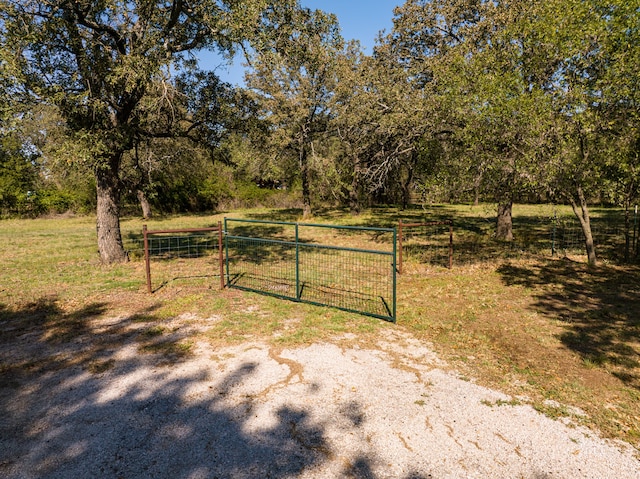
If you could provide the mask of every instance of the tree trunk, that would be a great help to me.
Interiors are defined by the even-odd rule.
[[[123,245],[120,228],[119,217],[119,207],[120,193],[117,169],[114,165],[118,165],[119,157],[115,157],[106,165],[97,167],[95,171],[97,198],[97,232],[98,248],[101,261],[106,264],[124,262],[128,259]]]
[[[303,218],[308,219],[311,215],[311,201],[310,196],[309,175],[308,154],[306,146],[303,144],[299,153],[299,162],[302,186],[303,204]]]
[[[569,199],[573,210],[581,225],[585,240],[585,244],[588,261],[589,266],[593,267],[597,266],[597,257],[590,223],[590,219],[587,204],[584,193],[580,185],[576,185],[576,191],[580,205],[577,204],[572,195]]]
[[[474,178],[473,187],[474,198],[473,205],[478,207],[479,203],[481,187],[483,176],[483,170],[479,167],[477,173]]]
[[[402,202],[401,209],[404,210],[408,207],[411,202],[411,187],[413,183],[414,169],[412,165],[408,166],[407,176],[405,180],[402,185]]]
[[[359,163],[355,158],[353,161],[353,175],[351,185],[349,192],[349,201],[350,213],[353,215],[359,215],[361,210],[360,197],[360,187],[361,189],[360,180],[360,168]]]
[[[147,196],[143,190],[139,189],[137,191],[137,197],[141,207],[144,219],[148,219],[152,217],[151,205],[149,201]]]
[[[512,208],[513,204],[512,201],[506,201],[498,204],[498,208],[496,224],[496,231],[495,235],[497,240],[504,241],[513,241],[512,220]]]

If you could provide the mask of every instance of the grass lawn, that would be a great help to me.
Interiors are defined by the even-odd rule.
[[[512,255],[460,262],[450,269],[424,260],[419,254],[408,256],[398,280],[398,324],[332,309],[300,304],[231,289],[220,291],[215,256],[152,263],[155,293],[147,294],[143,261],[137,253],[127,265],[101,266],[97,256],[94,217],[0,221],[0,386],[10,387],[21,373],[81,362],[94,374],[111,367],[108,351],[119,346],[117,340],[103,342],[99,355],[61,356],[61,352],[85,333],[103,334],[103,329],[91,330],[94,318],[126,317],[140,327],[133,333],[141,354],[160,354],[175,362],[189,353],[195,341],[205,340],[215,344],[261,340],[288,347],[320,341],[334,341],[366,348],[383,329],[399,328],[430,344],[458,372],[473,381],[510,393],[514,403],[530,404],[551,417],[570,417],[574,422],[599,429],[605,436],[622,439],[640,449],[640,267],[606,264],[590,270],[582,257],[552,258],[548,255]],[[355,219],[340,211],[319,212],[313,222],[392,227],[400,217],[405,221],[467,218],[467,225],[491,225],[492,207],[442,206],[424,210],[373,209]],[[162,217],[147,222],[150,229],[214,227],[223,215]],[[52,351],[48,357],[24,358],[9,351],[14,338],[28,333]],[[286,221],[301,220],[298,210],[244,210],[227,216]],[[205,325],[188,334],[178,335],[159,324],[168,318],[187,315]],[[134,251],[139,240],[143,221],[124,218],[121,225],[126,244]],[[551,207],[515,207],[514,216],[552,217]],[[363,246],[361,238],[344,235],[345,245]],[[336,241],[319,233],[318,243]]]

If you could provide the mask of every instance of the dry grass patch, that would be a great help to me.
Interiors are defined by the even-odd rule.
[[[100,374],[109,370],[113,368],[115,364],[115,359],[109,359],[107,360],[95,360],[90,362],[87,367],[87,370],[93,374]]]
[[[624,439],[640,448],[640,271],[637,267],[603,266],[593,270],[572,261],[539,259],[457,265],[451,270],[413,261],[405,262],[405,274],[398,277],[398,325],[354,314],[232,290],[219,291],[208,259],[190,261],[164,262],[151,272],[163,287],[148,295],[141,261],[107,267],[98,264],[95,248],[95,223],[93,218],[66,219],[3,222],[0,240],[7,247],[0,251],[0,262],[7,266],[0,271],[0,386],[12,388],[53,368],[82,367],[96,375],[117,366],[116,352],[129,345],[146,361],[170,364],[195,354],[195,345],[204,339],[215,346],[246,341],[266,341],[277,349],[328,341],[347,347],[379,348],[382,337],[393,343],[388,332],[400,331],[432,346],[460,375],[511,394],[516,402],[529,403],[551,417],[570,417],[573,421],[600,429],[606,436]],[[394,210],[376,210],[355,220],[339,212],[329,212],[316,221],[390,226],[401,213]],[[178,217],[156,220],[149,228],[205,227],[217,223],[218,217]],[[125,219],[123,229],[126,239],[140,234],[142,221]],[[318,238],[322,241],[365,241],[347,233],[339,238]],[[266,211],[249,213],[275,219],[274,213]],[[441,216],[452,216],[453,208],[442,208]]]
[[[640,447],[640,386],[638,382],[640,351],[638,346],[640,299],[637,290],[640,273],[636,268],[604,267],[592,271],[583,264],[560,260],[541,260],[489,264],[444,270],[416,269],[401,279],[401,323],[418,336],[433,343],[436,348],[455,368],[483,383],[524,399],[551,417],[568,416],[579,423],[598,427],[606,436],[624,439]],[[587,415],[574,414],[575,408],[585,411]],[[550,406],[549,400],[556,401],[561,407]]]

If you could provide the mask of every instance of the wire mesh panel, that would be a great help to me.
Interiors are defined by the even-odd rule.
[[[497,259],[519,258],[526,255],[549,254],[552,250],[552,237],[549,219],[527,217],[514,224],[514,238],[510,241],[503,241],[495,238],[495,222],[480,217],[474,221],[468,218],[456,219],[455,224],[452,220],[417,223],[399,223],[400,231],[401,259],[410,262],[450,268],[454,265],[472,264]]]
[[[596,219],[591,219],[591,225],[592,235],[600,256],[613,260],[620,260],[629,255],[629,251],[624,252],[627,247],[625,239],[625,230],[623,222],[615,223],[610,223]],[[585,255],[585,238],[581,227],[577,219],[572,217],[566,218],[556,218],[553,230],[554,243],[553,248],[553,253],[563,255]]]
[[[227,281],[230,286],[277,295],[292,299],[296,298],[295,242],[288,242],[247,237],[237,237],[227,236],[226,240],[227,262]]]
[[[218,228],[207,228],[176,230],[148,231],[146,225],[143,226],[143,236],[144,254],[146,266],[147,290],[153,292],[151,277],[151,262],[154,262],[154,275],[161,280],[161,285],[178,279],[182,280],[207,277],[218,274],[220,275],[221,286],[223,286],[222,239],[222,226],[219,222]]]
[[[317,245],[304,244],[299,246],[299,299],[311,303],[329,305],[343,309],[363,312],[378,317],[393,318],[393,282],[390,257],[387,253]]]
[[[227,219],[225,223],[227,282],[229,286],[309,303],[329,306],[395,321],[396,258],[395,253],[395,229],[369,228]],[[372,245],[382,235],[388,233],[393,242],[387,251],[379,249],[367,249],[352,246]],[[319,244],[318,240],[326,241],[332,244]],[[339,238],[343,245],[336,244]]]
[[[218,244],[217,233],[208,232],[188,233],[169,235],[150,235],[148,239],[149,255],[156,260],[163,259],[188,258],[197,258],[205,256],[217,255]]]
[[[402,272],[402,262],[405,260],[413,261],[438,266],[451,268],[452,264],[452,225],[451,221],[426,222],[420,223],[404,223],[400,220],[399,224],[400,232],[400,251],[401,261],[400,272]]]

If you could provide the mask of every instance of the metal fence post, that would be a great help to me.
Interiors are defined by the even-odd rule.
[[[225,255],[226,277],[226,281],[227,285],[230,285],[229,260],[228,234],[227,218],[225,216],[224,221],[224,233],[225,231],[224,237]]]
[[[402,219],[399,220],[398,231],[398,242],[399,240],[398,251],[399,256],[398,259],[398,263],[399,273],[402,274],[403,270],[403,234]]]
[[[397,248],[396,244],[397,238],[397,232],[395,228],[393,228],[393,249],[392,272],[393,277],[392,282],[392,320],[395,324],[396,320],[396,307],[397,277],[397,258],[396,260],[397,252]]]
[[[144,246],[145,268],[146,273],[147,289],[148,293],[152,293],[150,271],[150,262],[149,247],[148,238],[147,227],[146,223],[143,227],[143,242]]]
[[[219,262],[220,284],[220,289],[223,290],[225,286],[224,271],[224,263],[223,240],[223,234],[222,225],[221,221],[218,221],[218,238],[219,256],[218,258]]]
[[[299,269],[299,227],[298,223],[295,223],[295,282],[296,300],[300,300],[301,294],[300,288]]]

